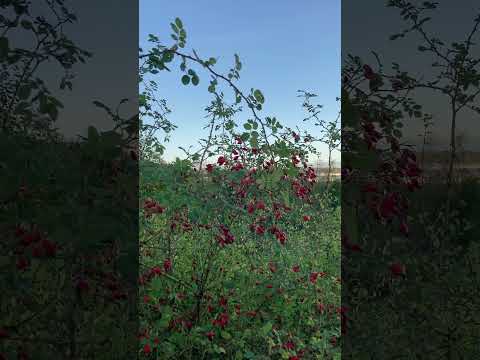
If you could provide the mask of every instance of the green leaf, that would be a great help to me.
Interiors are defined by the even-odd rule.
[[[233,55],[235,56],[235,67],[237,71],[240,71],[242,67],[242,64],[238,55],[237,54]]]
[[[247,123],[246,124],[245,122],[244,127],[246,130],[251,130],[252,128],[251,124]]]
[[[170,24],[173,31],[177,34],[179,33],[179,30],[177,26],[173,23]]]
[[[286,206],[290,206],[291,205],[290,202],[290,197],[288,192],[284,191],[282,193],[282,197],[284,202]]]
[[[232,338],[231,334],[226,331],[221,331],[221,337],[225,339],[226,340],[230,340]]]
[[[181,29],[182,27],[183,29],[183,24],[181,20],[177,17],[175,20],[175,23],[177,27]]]
[[[260,333],[261,331],[262,336],[266,336],[272,329],[272,324],[273,323],[269,322],[262,327]]]
[[[234,128],[235,124],[232,120],[229,120],[225,125],[225,129],[228,130],[230,130]]]
[[[163,53],[162,60],[164,63],[168,63],[172,61],[174,57],[174,53],[170,51],[166,51]]]
[[[163,309],[162,310],[162,315],[161,319],[157,322],[157,326],[161,328],[167,327],[173,315],[173,312],[171,308],[167,306]]]
[[[196,75],[195,74],[192,78],[192,83],[195,87],[196,86],[199,84],[199,77]]]
[[[246,141],[250,138],[250,134],[246,132],[241,135],[241,139],[244,141]]]
[[[224,284],[225,288],[229,289],[233,289],[236,288],[236,285],[234,281],[226,281]]]
[[[250,351],[246,351],[244,355],[245,358],[250,359],[254,358],[255,356],[255,354]]]
[[[265,99],[264,98],[264,97],[261,91],[257,89],[258,90],[255,90],[253,94],[255,99],[257,99],[255,100],[261,104],[263,104]]]
[[[190,82],[190,77],[187,75],[183,75],[185,76],[182,76],[181,80],[184,85],[188,85]]]
[[[298,176],[299,171],[298,169],[294,167],[291,167],[287,169],[287,174],[292,177],[294,177]]]

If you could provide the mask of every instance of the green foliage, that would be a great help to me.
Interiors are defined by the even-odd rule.
[[[288,202],[292,209],[278,225],[284,227],[289,239],[283,247],[272,235],[257,236],[249,229],[253,216],[238,206],[227,187],[216,180],[226,176],[232,180],[236,174],[217,169],[211,178],[193,171],[189,162],[178,161],[173,164],[157,165],[153,163],[141,163],[141,200],[152,199],[166,207],[163,213],[145,218],[145,213],[140,213],[141,233],[141,262],[142,274],[148,274],[157,266],[162,269],[165,259],[171,259],[172,270],[156,277],[141,288],[141,327],[148,330],[149,338],[142,340],[141,345],[150,344],[152,351],[160,358],[176,355],[182,359],[227,357],[231,358],[282,359],[293,355],[302,349],[312,356],[334,358],[340,351],[328,341],[333,336],[340,337],[340,324],[336,312],[340,302],[339,264],[340,258],[339,237],[340,217],[338,185],[327,192],[324,186],[317,184],[313,193],[311,206],[293,197]],[[260,199],[263,194],[274,193],[279,195],[275,201],[284,201],[290,189],[279,181],[281,171],[264,175],[264,190],[249,195]],[[229,228],[237,239],[233,244],[222,248],[217,246],[215,238],[219,222]],[[225,310],[229,315],[228,323],[223,329],[212,323]],[[309,282],[310,274],[316,271],[326,273],[314,283]],[[302,219],[304,214],[310,214],[312,221],[307,223]],[[218,305],[222,297],[227,299],[226,308]],[[211,331],[215,334],[213,340],[209,341],[206,334]],[[295,343],[295,349],[284,348],[288,342]],[[209,230],[198,225],[213,224]],[[159,311],[154,311],[156,303],[160,303]],[[298,272],[291,270],[299,264]],[[172,229],[172,221],[179,226]],[[270,264],[276,265],[273,273]],[[267,209],[273,204],[267,201]]]
[[[318,153],[314,145],[318,141],[327,141],[332,152],[339,144],[338,121],[327,123],[315,118],[324,137],[317,138],[299,130],[285,127],[274,117],[264,117],[260,114],[266,99],[261,90],[252,88],[246,94],[237,85],[242,67],[239,55],[235,54],[233,67],[225,75],[215,70],[216,57],[201,58],[194,49],[190,53],[180,49],[185,47],[185,32],[181,20],[177,19],[171,24],[173,45],[164,45],[155,35],[150,35],[151,48],[140,54],[142,74],[151,78],[161,71],[172,71],[176,60],[179,64],[180,84],[200,86],[201,70],[211,77],[207,89],[213,99],[207,108],[209,137],[200,141],[200,149],[192,153],[184,149],[188,159],[161,165],[143,156],[140,164],[140,192],[143,209],[140,213],[141,265],[141,323],[143,334],[140,354],[145,357],[192,359],[287,359],[303,352],[307,358],[338,359],[340,352],[340,296],[339,267],[340,195],[338,182],[322,184],[308,162],[309,155]],[[231,103],[219,88],[223,85],[230,89],[234,99]],[[242,104],[246,108],[249,118],[239,124],[237,116],[242,115]]]

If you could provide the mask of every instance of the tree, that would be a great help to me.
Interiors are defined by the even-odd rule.
[[[447,97],[450,105],[450,155],[447,179],[449,189],[453,182],[454,164],[457,157],[456,130],[458,115],[465,109],[470,109],[480,114],[480,108],[474,104],[480,93],[480,59],[474,55],[474,39],[478,32],[480,24],[480,14],[474,18],[472,28],[464,40],[451,43],[449,47],[444,42],[427,32],[425,26],[431,19],[426,13],[437,8],[437,3],[425,1],[420,6],[404,0],[391,0],[387,5],[399,9],[400,14],[410,27],[402,32],[391,36],[392,40],[405,37],[410,33],[415,32],[420,35],[422,42],[418,47],[419,52],[430,54],[434,58],[431,67],[439,70],[437,75],[429,80],[419,81],[410,77],[406,73],[402,73],[397,68],[397,74],[388,78],[398,81],[407,80],[406,86],[399,86],[397,90],[404,89],[426,88],[438,92]]]
[[[39,137],[47,137],[54,134],[53,125],[57,118],[59,109],[62,105],[59,100],[55,98],[47,88],[44,82],[38,75],[38,71],[45,62],[52,60],[56,62],[64,72],[60,82],[60,89],[72,89],[72,81],[74,77],[70,69],[78,62],[84,63],[91,54],[79,47],[61,31],[62,25],[76,22],[76,17],[64,4],[64,0],[54,1],[43,1],[45,7],[49,12],[43,16],[35,16],[31,11],[31,3],[26,0],[3,1],[0,6],[8,15],[0,17],[0,67],[2,81],[0,86],[1,128],[3,132],[12,133],[23,133]],[[8,33],[21,30],[26,38],[32,37],[34,41],[30,47],[18,47],[9,40]]]

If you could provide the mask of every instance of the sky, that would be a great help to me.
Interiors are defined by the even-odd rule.
[[[216,69],[226,74],[233,65],[235,52],[239,55],[243,65],[239,82],[240,88],[248,92],[252,87],[262,90],[266,100],[264,108],[260,113],[261,117],[274,116],[286,126],[309,129],[313,135],[318,135],[318,128],[306,125],[302,120],[305,116],[297,90],[303,90],[319,94],[315,101],[323,106],[321,119],[332,120],[337,116],[340,104],[335,100],[340,94],[340,0],[258,1],[248,0],[237,2],[220,0],[200,1],[196,0],[174,1],[140,0],[139,42],[141,48],[148,48],[147,34],[156,34],[164,44],[171,44],[169,24],[177,17],[181,19],[187,32],[187,46],[185,50],[189,52],[194,48],[202,58],[217,57]],[[165,159],[169,161],[182,154],[178,146],[188,147],[195,144],[207,131],[202,129],[207,122],[204,109],[213,98],[208,92],[209,76],[197,68],[200,78],[199,87],[181,85],[179,71],[161,72],[158,77],[160,96],[166,99],[172,111],[169,118],[178,126],[166,147]],[[326,148],[321,145],[322,158],[326,160]],[[339,161],[340,153],[336,152],[333,159]],[[248,116],[246,111],[240,120],[247,120]]]
[[[92,53],[92,57],[88,59],[85,64],[77,63],[70,72],[75,74],[72,91],[59,89],[59,85],[63,72],[55,61],[46,62],[38,69],[37,73],[46,83],[51,92],[63,103],[64,107],[60,112],[56,125],[65,137],[71,139],[76,139],[78,135],[86,136],[88,126],[93,126],[102,131],[111,130],[114,125],[110,117],[106,115],[105,111],[93,105],[92,101],[100,101],[111,108],[115,109],[123,97],[130,100],[120,108],[120,115],[125,118],[129,118],[138,112],[138,9],[137,3],[129,0],[106,0],[102,1],[88,0],[81,1],[67,0],[64,4],[77,15],[78,21],[64,26],[63,31],[77,46]],[[50,12],[45,10],[44,2],[33,2],[32,13],[36,15],[41,15],[52,21]],[[27,46],[23,43],[28,39],[24,35],[15,41],[17,46]]]
[[[356,0],[344,0],[342,10],[342,36],[341,43],[343,57],[349,53],[359,56],[376,69],[376,60],[370,51],[376,51],[385,65],[386,70],[390,72],[390,64],[394,62],[398,63],[404,71],[424,81],[435,80],[439,68],[434,68],[430,65],[438,60],[428,52],[418,52],[418,45],[426,45],[417,33],[395,41],[389,39],[390,35],[398,33],[407,28],[407,23],[403,21],[399,10],[372,1],[367,4]],[[474,19],[480,12],[480,3],[476,0],[462,0],[460,7],[458,2],[450,1],[440,1],[437,9],[424,15],[431,17],[431,21],[425,24],[425,31],[431,36],[439,38],[448,46],[453,42],[463,43],[474,26]],[[451,115],[449,100],[442,94],[428,89],[412,91],[409,95],[422,106],[425,111],[433,116],[433,124],[426,149],[434,151],[449,150],[450,138]],[[480,151],[480,126],[479,115],[468,109],[464,109],[457,115],[456,134],[462,137],[461,143],[465,150]],[[416,119],[406,118],[402,129],[405,142],[421,146],[423,127],[423,122]],[[480,31],[473,36],[472,56],[480,57]],[[473,105],[480,106],[480,96]]]

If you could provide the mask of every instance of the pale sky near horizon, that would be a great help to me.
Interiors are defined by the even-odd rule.
[[[153,0],[140,0],[140,24],[139,39],[140,47],[148,48],[147,37],[150,33],[157,35],[163,43],[170,44],[170,23],[177,17],[181,18],[187,33],[187,51],[196,50],[201,57],[217,57],[216,69],[224,73],[234,64],[234,54],[238,53],[243,64],[239,86],[248,92],[250,88],[260,88],[266,99],[264,110],[260,113],[261,117],[276,116],[285,126],[306,128],[314,135],[318,134],[318,128],[306,125],[302,120],[305,116],[297,90],[304,90],[318,94],[316,101],[324,106],[320,117],[327,120],[334,119],[339,111],[339,104],[336,100],[340,93],[340,0],[321,2],[313,0],[289,1],[260,1],[246,0],[240,4],[218,0],[172,2]],[[170,160],[183,154],[177,147],[195,145],[205,132],[202,128],[207,122],[204,109],[210,102],[212,98],[208,91],[209,76],[200,69],[196,69],[200,76],[200,86],[182,86],[177,63],[173,73],[161,72],[158,76],[161,97],[166,99],[172,112],[169,118],[178,126],[167,145],[165,159]],[[321,147],[323,161],[327,157],[326,147]],[[249,114],[245,111],[240,120],[248,120]],[[340,152],[333,154],[336,161],[340,161]]]

